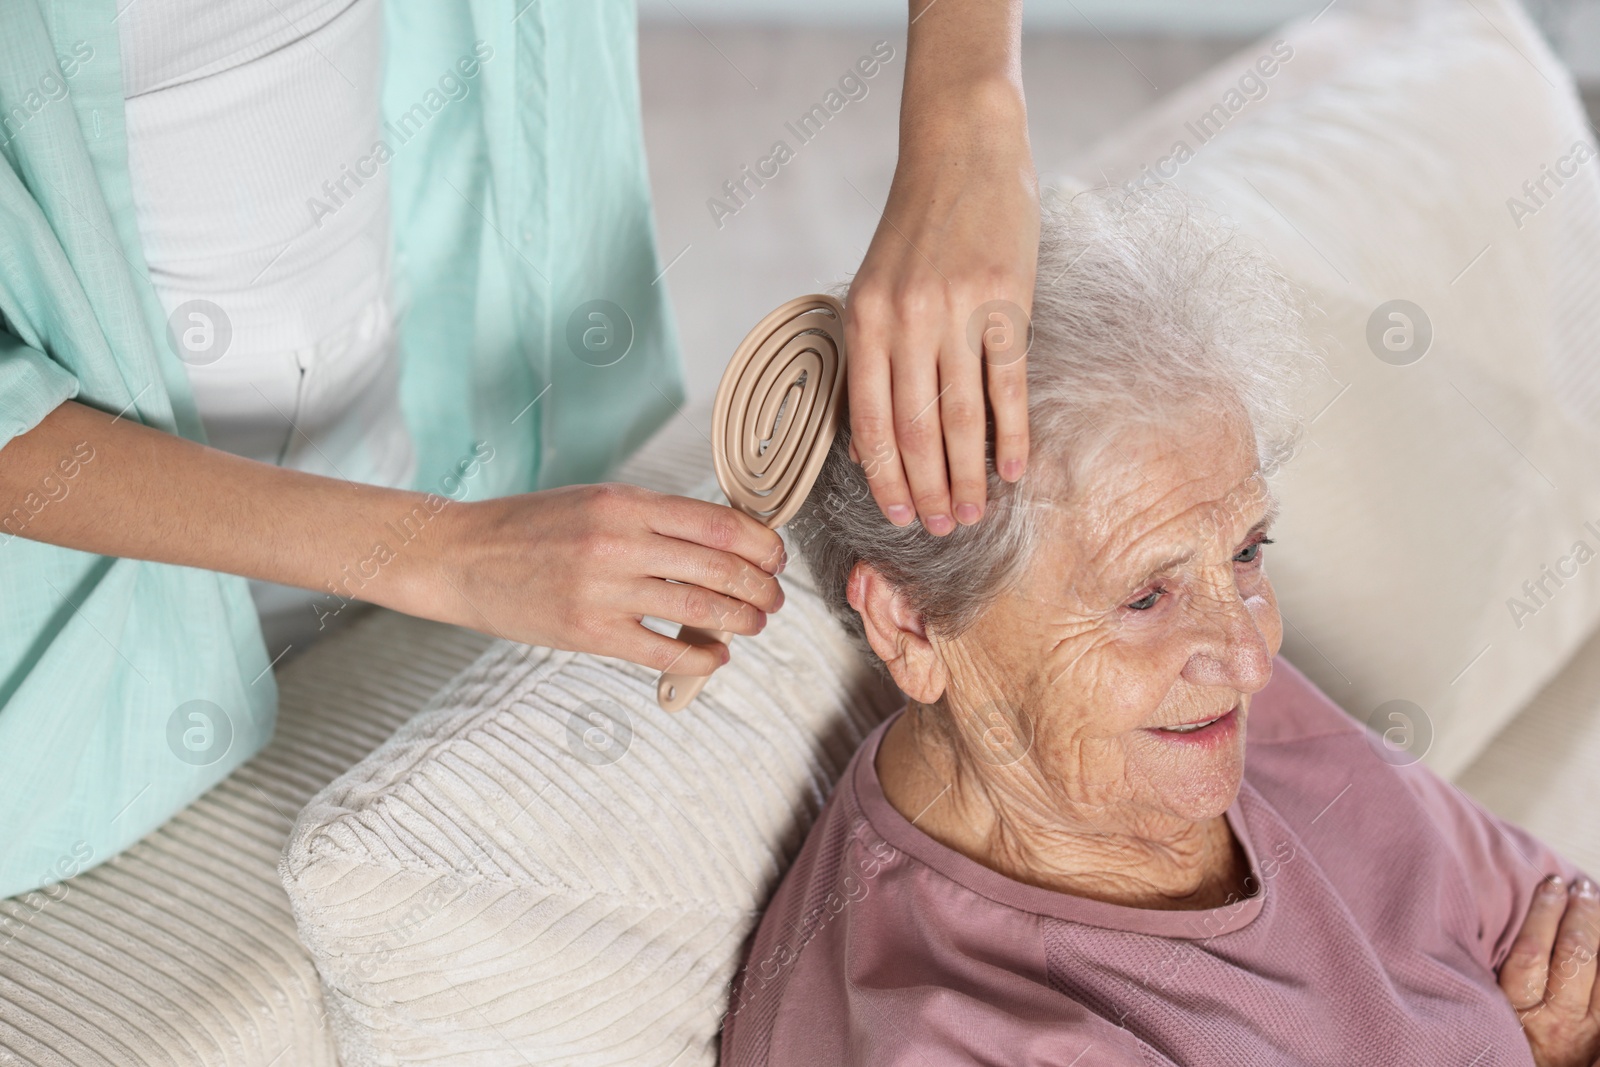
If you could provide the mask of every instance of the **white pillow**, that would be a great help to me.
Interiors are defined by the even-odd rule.
[[[808,586],[798,566],[783,578],[788,602],[757,640],[735,639],[732,658],[688,709],[674,716],[655,706],[655,672],[592,657],[498,643],[426,711],[317,797],[301,813],[281,868],[302,938],[317,962],[343,1067],[651,1064],[714,1065],[719,1022],[742,943],[858,743],[899,701],[866,665]]]
[[[1563,561],[1578,540],[1600,551],[1600,164],[1571,80],[1513,1],[1342,3],[1282,29],[1175,94],[1071,169],[1082,180],[1134,181],[1146,166],[1231,217],[1267,247],[1327,314],[1319,328],[1337,384],[1316,400],[1308,444],[1278,482],[1284,510],[1269,564],[1286,622],[1284,653],[1322,689],[1358,718],[1370,718],[1389,700],[1407,700],[1423,710],[1413,742],[1444,775],[1457,774],[1564,664],[1600,621],[1600,562]],[[1410,366],[1385,363],[1368,343],[1369,321],[1381,304],[1410,300],[1432,321],[1432,349]],[[1534,202],[1523,188],[1547,166],[1577,172]],[[1569,572],[1535,602],[1523,592],[1547,564]],[[1378,348],[1384,329],[1405,325],[1379,314]]]

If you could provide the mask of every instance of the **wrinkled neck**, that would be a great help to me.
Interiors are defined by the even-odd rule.
[[[1112,803],[1095,806],[1075,803],[1054,788],[1045,769],[1025,758],[1006,763],[966,758],[931,720],[940,712],[913,704],[890,728],[879,747],[876,768],[886,799],[910,822],[939,843],[1014,880],[1042,888],[1129,907],[1170,910],[1211,908],[1243,896],[1249,864],[1224,815],[1198,822]]]

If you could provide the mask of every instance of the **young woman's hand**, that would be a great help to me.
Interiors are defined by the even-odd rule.
[[[438,538],[425,550],[424,567],[412,568],[405,595],[416,602],[391,606],[521,642],[619,657],[659,670],[706,676],[728,660],[725,646],[688,644],[656,633],[640,624],[642,615],[746,635],[758,633],[785,599],[775,576],[784,563],[784,546],[776,533],[733,508],[617,484],[575,486],[477,502],[446,505]]]
[[[1038,195],[1020,80],[1020,4],[1014,0],[913,0],[900,134],[900,154],[886,208],[847,298],[846,333],[852,453],[863,466],[876,501],[890,521],[903,526],[919,517],[929,532],[940,536],[982,518],[987,496],[985,383],[995,422],[995,464],[1002,478],[1015,481],[1028,458],[1026,350],[1039,239]]]
[[[1527,916],[1500,971],[1499,984],[1520,1019],[1537,1067],[1592,1067],[1600,1053],[1600,987],[1596,984],[1597,955],[1600,951],[1600,894],[1594,883],[1585,878],[1568,887],[1553,875],[1536,889]]]

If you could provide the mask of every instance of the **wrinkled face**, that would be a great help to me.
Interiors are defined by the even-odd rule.
[[[1283,633],[1260,542],[1276,506],[1257,470],[1253,440],[1242,417],[1207,417],[1120,436],[1072,499],[1052,506],[1041,545],[1021,583],[956,640],[934,640],[947,672],[947,704],[967,736],[1002,737],[1000,748],[975,761],[979,771],[1020,802],[1121,825],[1144,818],[1204,821],[1227,810],[1241,782],[1250,698],[1267,684]]]

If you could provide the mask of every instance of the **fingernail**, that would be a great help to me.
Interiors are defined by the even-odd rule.
[[[1563,891],[1564,887],[1564,881],[1559,874],[1553,874],[1544,879],[1540,887],[1541,891],[1553,896]]]
[[[887,510],[888,517],[894,525],[903,527],[911,522],[914,514],[911,508],[905,505],[891,505]]]
[[[981,511],[977,506],[969,503],[964,503],[957,506],[956,511],[957,520],[964,525],[969,525],[977,522],[981,516]]]
[[[926,529],[931,533],[937,536],[942,536],[949,533],[955,527],[948,515],[938,514],[927,519],[924,524]]]
[[[1004,462],[1001,466],[1000,473],[1002,478],[1007,481],[1015,481],[1020,477],[1023,471],[1023,461],[1012,459]]]
[[[1583,878],[1578,881],[1575,887],[1577,895],[1581,897],[1590,898],[1600,897],[1600,890],[1597,890],[1596,884],[1587,878]]]

